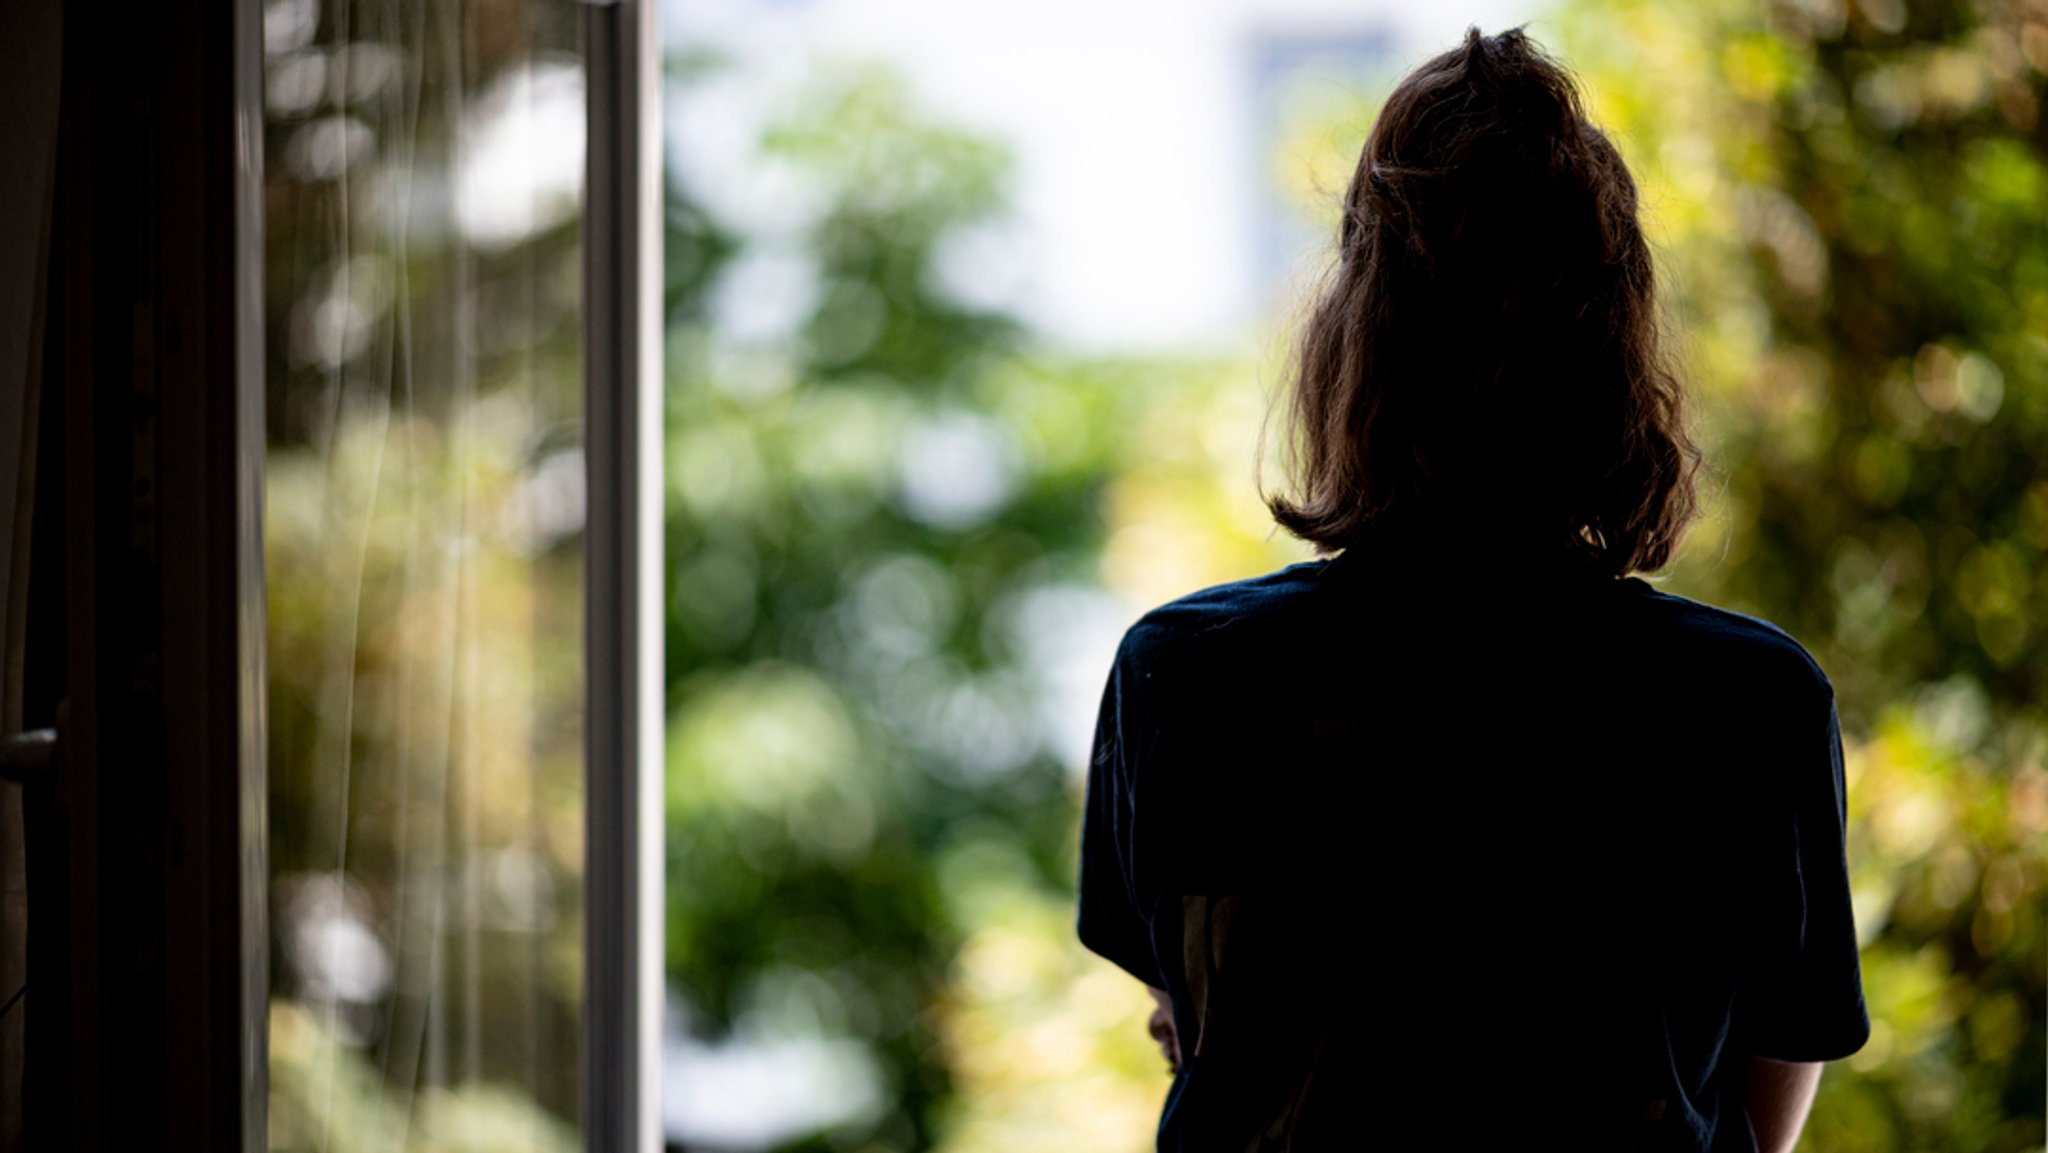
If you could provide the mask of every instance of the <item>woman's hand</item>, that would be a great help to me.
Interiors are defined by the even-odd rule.
[[[1147,985],[1147,989],[1156,1005],[1147,1023],[1149,1033],[1159,1044],[1168,1064],[1169,1071],[1177,1075],[1181,1065],[1181,1054],[1170,995],[1164,990]]]

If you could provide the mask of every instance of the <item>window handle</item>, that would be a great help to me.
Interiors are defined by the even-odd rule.
[[[58,733],[56,729],[35,729],[0,738],[0,779],[22,783],[31,783],[46,780],[53,774],[57,763]]]

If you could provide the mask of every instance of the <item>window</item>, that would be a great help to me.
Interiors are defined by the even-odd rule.
[[[639,313],[641,8],[519,0],[485,6],[378,0],[271,0],[264,17],[267,440],[265,549],[269,598],[272,974],[269,1020],[272,1148],[463,1146],[492,1133],[533,1151],[633,1145],[639,1036],[654,1031],[637,990],[652,983],[635,931],[647,880],[639,832],[638,635],[640,498]]]

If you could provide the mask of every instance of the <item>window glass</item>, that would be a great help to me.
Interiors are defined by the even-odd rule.
[[[425,1149],[564,1150],[576,1148],[581,957],[582,762],[580,217],[585,100],[574,5],[523,0],[271,0],[265,11],[269,663],[272,946],[271,1131],[275,1150]]]

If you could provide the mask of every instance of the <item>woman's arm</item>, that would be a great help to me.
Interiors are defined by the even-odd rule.
[[[1165,990],[1148,985],[1147,989],[1155,1003],[1155,1008],[1147,1023],[1150,1034],[1159,1044],[1168,1063],[1169,1071],[1178,1074],[1180,1067],[1181,1056],[1170,996]]]
[[[1784,1062],[1751,1055],[1747,1061],[1742,1093],[1744,1106],[1755,1136],[1759,1153],[1790,1153],[1800,1134],[1815,1096],[1822,1070],[1822,1062]]]

